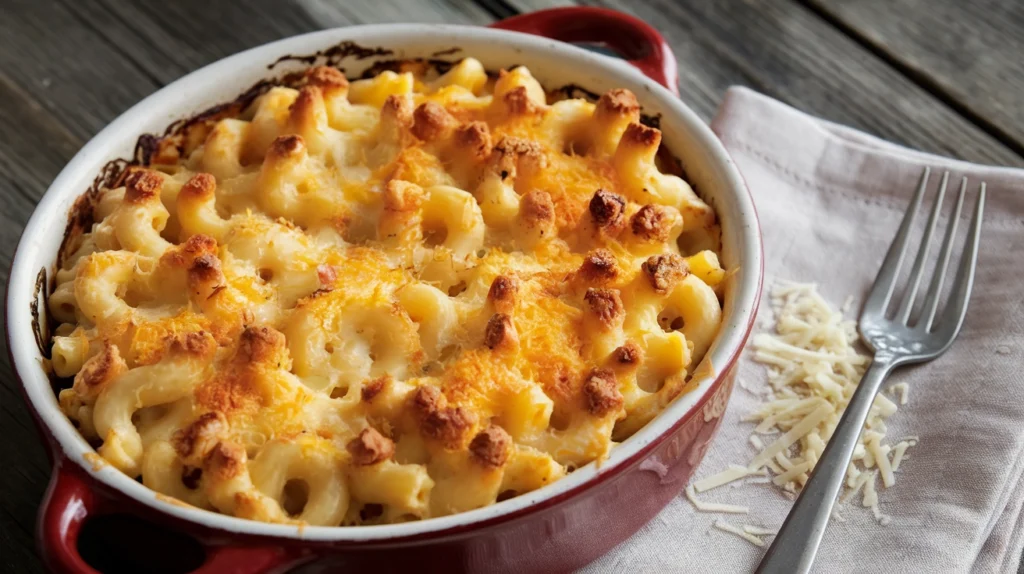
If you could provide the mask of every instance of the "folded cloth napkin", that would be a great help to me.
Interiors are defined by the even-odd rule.
[[[960,235],[967,226],[980,180],[986,180],[988,192],[976,280],[964,328],[952,348],[934,362],[896,371],[890,381],[909,383],[909,401],[887,421],[891,440],[915,434],[921,441],[909,450],[891,489],[879,489],[880,508],[892,521],[884,527],[855,498],[841,511],[845,522],[831,521],[818,554],[814,572],[1017,572],[1024,543],[1024,374],[1024,285],[1024,170],[986,167],[913,151],[812,117],[746,88],[730,88],[712,125],[742,172],[754,197],[764,235],[766,295],[776,279],[815,283],[837,310],[848,296],[854,297],[854,315],[871,284],[925,166],[932,166],[932,191],[944,169],[951,173],[944,214],[948,214],[963,174],[970,178]],[[793,503],[770,484],[732,484],[700,494],[702,500],[749,505],[749,516],[699,514],[681,495],[636,535],[587,568],[593,572],[620,571],[751,572],[765,550],[712,527],[716,519],[777,529]],[[747,464],[755,452],[748,439],[754,425],[740,421],[762,400],[754,393],[767,387],[764,369],[751,361],[749,351],[741,363],[740,375],[723,422],[695,478],[710,476],[732,463]],[[760,329],[772,327],[767,299],[761,307]],[[929,195],[918,221],[926,219]]]

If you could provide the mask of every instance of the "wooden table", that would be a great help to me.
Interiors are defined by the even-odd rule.
[[[710,120],[726,87],[742,83],[811,113],[917,148],[977,162],[1024,166],[1024,14],[1024,3],[1011,0],[936,0],[584,0],[633,13],[657,26],[670,42],[679,60],[682,98],[703,117]],[[367,23],[404,22],[483,24],[523,12],[573,2],[569,0],[251,0],[229,3],[216,0],[149,1],[109,0],[5,0],[0,18],[0,185],[4,205],[0,218],[0,273],[6,275],[16,242],[35,204],[62,167],[88,139],[128,107],[173,80],[214,60],[265,42],[318,29]],[[51,471],[19,392],[6,353],[2,353],[0,396],[0,571],[41,572],[33,538],[36,513]]]

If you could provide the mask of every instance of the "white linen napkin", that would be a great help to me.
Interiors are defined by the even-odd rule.
[[[889,381],[909,383],[909,402],[887,421],[891,443],[911,434],[920,437],[897,472],[894,487],[880,490],[880,508],[893,519],[884,527],[854,498],[842,511],[845,522],[831,521],[818,555],[814,572],[1017,572],[1024,543],[1024,359],[1024,170],[980,166],[916,152],[805,114],[745,88],[730,88],[712,125],[742,172],[754,197],[763,230],[766,261],[765,295],[776,279],[813,282],[836,309],[851,295],[855,314],[897,229],[924,166],[933,166],[932,189],[943,169],[952,172],[944,214],[948,214],[963,174],[971,178],[960,231],[964,235],[981,179],[989,184],[975,286],[964,328],[951,350],[933,362],[897,371]],[[731,484],[700,494],[701,500],[749,505],[749,516],[697,513],[682,495],[637,534],[585,569],[592,572],[631,571],[671,572],[753,572],[765,549],[711,527],[716,519],[777,529],[792,503],[770,484]],[[725,419],[694,479],[717,473],[732,463],[747,464],[755,453],[747,440],[754,424],[740,422],[761,400],[752,392],[767,386],[763,367],[752,362],[746,353]],[[761,306],[761,330],[772,325],[766,299]],[[917,221],[924,221],[932,195],[928,195]]]

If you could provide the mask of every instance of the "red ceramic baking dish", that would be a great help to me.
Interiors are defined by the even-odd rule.
[[[701,460],[724,412],[736,372],[736,363],[752,327],[762,282],[762,246],[753,202],[738,171],[713,133],[677,96],[676,60],[658,32],[633,17],[597,8],[563,8],[519,16],[485,28],[456,26],[374,25],[327,30],[278,41],[221,60],[176,81],[131,108],[90,141],[56,178],[28,223],[14,258],[7,295],[7,339],[12,362],[53,461],[53,476],[38,518],[41,556],[55,572],[95,572],[81,557],[77,543],[83,524],[111,514],[127,515],[199,541],[198,572],[315,572],[354,569],[435,571],[565,571],[587,564],[633,534],[683,488]],[[249,521],[194,508],[157,494],[104,463],[60,411],[51,381],[40,365],[48,353],[45,298],[59,248],[76,198],[89,188],[113,159],[131,158],[142,133],[160,134],[172,123],[233,99],[261,81],[310,66],[308,60],[284,56],[331,53],[349,75],[357,75],[380,59],[477,57],[490,70],[525,64],[548,89],[572,84],[598,94],[620,86],[635,92],[645,113],[659,118],[665,144],[681,161],[691,184],[716,210],[722,223],[722,263],[731,273],[725,292],[723,328],[707,355],[711,374],[620,446],[599,466],[591,464],[546,487],[491,506],[450,516],[403,524],[351,527],[300,527]],[[625,56],[619,61],[570,44],[601,44]],[[375,48],[345,59],[337,45]],[[164,559],[155,552],[153,565]]]

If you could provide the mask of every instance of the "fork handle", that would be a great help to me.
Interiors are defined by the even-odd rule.
[[[757,574],[800,574],[809,572],[837,498],[846,477],[846,472],[876,394],[893,367],[891,360],[876,356],[861,380],[813,472],[756,571]]]

